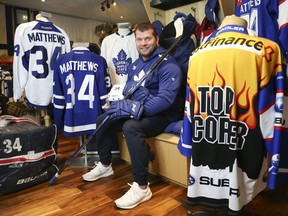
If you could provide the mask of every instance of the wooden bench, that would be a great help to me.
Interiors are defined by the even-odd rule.
[[[147,139],[147,143],[149,144],[151,149],[155,152],[155,159],[153,163],[149,162],[149,172],[160,176],[167,180],[182,186],[187,187],[188,177],[188,172],[189,164],[190,160],[185,157],[181,155],[177,147],[179,137],[175,135],[167,133],[163,133],[155,137]],[[127,145],[125,139],[120,132],[118,136],[119,143],[119,147],[121,159],[129,163],[131,163]]]

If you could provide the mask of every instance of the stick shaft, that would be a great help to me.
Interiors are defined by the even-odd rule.
[[[110,117],[111,116],[106,116],[102,122],[96,129],[86,140],[75,152],[66,162],[59,170],[51,179],[48,184],[48,185],[52,185],[56,179],[71,163],[85,147],[91,140],[96,134],[103,125],[107,122]]]

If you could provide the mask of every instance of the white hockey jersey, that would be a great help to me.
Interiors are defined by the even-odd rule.
[[[98,116],[104,112],[104,106],[109,92],[111,88],[111,82],[108,74],[106,61],[103,57],[91,52],[86,47],[77,47],[70,52],[59,57],[55,63],[54,80],[53,92],[54,92],[53,102],[54,106],[54,121],[58,128],[64,128],[64,136],[80,136],[86,134],[91,134],[96,128],[96,120]]]
[[[17,101],[22,95],[24,91],[27,100],[33,105],[40,108],[45,108],[52,102],[53,88],[53,69],[55,61],[60,55],[70,51],[70,41],[65,31],[43,17],[42,17],[30,22],[21,24],[16,29],[14,43],[13,79],[13,95],[14,101]]]
[[[131,30],[128,34],[122,35],[118,32],[112,34],[105,37],[101,45],[101,55],[106,59],[108,66],[111,79],[113,85],[116,84],[122,84],[126,83],[127,78],[128,68],[139,56],[138,52],[136,48],[136,43],[134,34]]]

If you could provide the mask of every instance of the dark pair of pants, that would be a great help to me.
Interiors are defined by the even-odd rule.
[[[111,163],[112,156],[111,152],[113,145],[113,138],[117,132],[123,132],[127,143],[131,161],[132,169],[134,177],[134,181],[141,185],[147,185],[148,180],[148,176],[149,154],[148,147],[145,138],[148,138],[156,136],[163,132],[166,127],[168,126],[169,122],[165,117],[161,115],[150,117],[144,117],[139,120],[129,119],[109,120],[100,127],[97,133],[95,138],[100,159],[101,163],[107,165]],[[97,119],[97,127],[101,124],[106,116],[106,114],[101,114]]]

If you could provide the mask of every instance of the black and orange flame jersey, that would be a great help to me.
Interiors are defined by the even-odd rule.
[[[188,186],[188,203],[194,204],[221,205],[228,206],[231,211],[235,212],[240,211],[243,206],[253,199],[253,197],[267,186],[266,176],[268,175],[268,186],[274,189],[277,172],[277,165],[279,161],[281,139],[281,132],[284,126],[283,115],[284,88],[286,77],[282,70],[280,49],[276,43],[266,39],[248,35],[246,29],[240,26],[228,25],[217,31],[210,40],[197,48],[191,55],[188,69],[185,110],[183,124],[178,147],[181,154],[191,158],[191,162]],[[271,157],[270,168],[267,167],[267,151]]]

